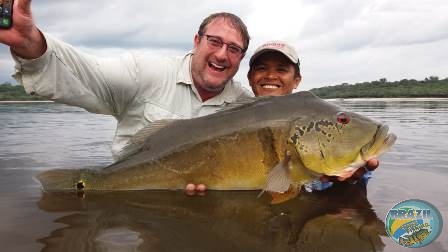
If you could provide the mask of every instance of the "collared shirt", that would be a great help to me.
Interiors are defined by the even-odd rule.
[[[24,86],[27,93],[42,96],[54,101],[80,107],[92,112],[114,116],[117,120],[117,130],[113,141],[112,152],[115,157],[137,131],[152,122],[162,119],[171,119],[190,118],[207,115],[215,112],[227,104],[251,96],[250,92],[237,82],[230,80],[220,94],[203,103],[193,83],[190,68],[192,56],[192,51],[181,57],[164,57],[155,55],[130,53],[118,57],[108,58],[101,58],[86,54],[65,43],[45,34],[47,45],[47,50],[41,57],[31,60],[22,59],[14,55],[16,72],[13,77]]]

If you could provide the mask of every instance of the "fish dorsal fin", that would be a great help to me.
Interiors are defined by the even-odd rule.
[[[155,121],[148,125],[147,125],[135,133],[133,137],[130,140],[131,143],[137,143],[137,144],[145,142],[146,139],[163,128],[167,126],[175,121],[177,121],[180,119],[163,119],[161,120]]]
[[[247,106],[249,106],[262,100],[265,100],[270,97],[268,96],[264,97],[250,97],[244,98],[228,104],[224,107],[218,110],[218,112],[231,110],[237,108],[241,108]]]
[[[301,99],[305,99],[305,98],[309,99],[313,98],[314,99],[320,99],[319,97],[308,91],[302,91],[282,96],[269,96],[249,97],[243,98],[234,102],[228,104],[224,107],[217,111],[219,112],[223,111],[232,110],[236,108],[243,108],[247,106],[251,106],[257,104],[261,104],[265,102],[276,102],[278,98],[279,99],[283,99],[287,96],[292,97],[292,96],[296,97],[300,97]]]
[[[145,126],[134,134],[125,147],[118,153],[119,160],[122,160],[137,152],[143,148],[144,144],[149,137],[157,132],[163,128],[169,125],[175,121],[180,119],[162,119],[164,120],[159,120],[151,123],[151,124]]]

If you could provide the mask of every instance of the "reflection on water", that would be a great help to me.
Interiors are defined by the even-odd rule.
[[[357,185],[342,185],[325,192],[311,194],[305,193],[295,199],[282,204],[270,206],[268,197],[257,199],[257,192],[208,192],[205,197],[187,197],[182,192],[170,191],[146,191],[128,192],[88,193],[82,198],[72,193],[45,193],[37,204],[41,210],[52,212],[64,212],[64,216],[55,221],[65,225],[54,231],[47,237],[38,240],[45,245],[44,251],[72,251],[119,250],[125,248],[129,251],[135,249],[142,251],[309,251],[321,251],[329,248],[342,251],[375,251],[382,250],[384,246],[379,237],[386,235],[383,222],[378,219],[366,197],[364,188]]]
[[[104,166],[112,162],[110,147],[115,128],[114,118],[90,114],[81,109],[52,103],[24,104],[0,104],[0,241],[2,251],[109,251],[287,251],[295,250],[334,251],[364,251],[369,250],[408,251],[392,241],[384,232],[383,220],[392,206],[403,200],[414,198],[426,200],[438,208],[444,219],[448,220],[448,201],[445,195],[448,187],[448,157],[446,151],[448,144],[448,99],[346,99],[333,101],[347,108],[388,124],[391,131],[399,136],[392,150],[381,157],[380,166],[368,184],[368,200],[362,189],[352,186],[314,194],[304,193],[297,198],[279,205],[270,206],[266,198],[256,199],[258,192],[209,192],[203,197],[187,197],[182,192],[162,191],[99,193],[90,193],[81,198],[71,194],[46,194],[41,192],[39,187],[32,178],[40,171],[59,167],[72,168]],[[418,251],[448,251],[448,233],[445,229],[436,241]]]

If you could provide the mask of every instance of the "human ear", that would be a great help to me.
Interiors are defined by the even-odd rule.
[[[300,83],[301,81],[301,76],[299,75],[297,76],[296,76],[294,81],[295,81],[294,89],[296,89]]]
[[[201,38],[199,35],[200,34],[196,34],[194,38],[194,48],[195,50],[198,46],[200,42]]]
[[[251,78],[252,72],[250,68],[249,71],[247,73],[247,78],[250,86],[252,87],[253,86],[252,81],[251,82],[252,76]]]

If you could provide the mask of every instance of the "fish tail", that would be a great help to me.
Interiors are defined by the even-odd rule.
[[[85,186],[85,182],[83,179],[85,171],[77,169],[56,169],[47,171],[41,173],[36,176],[37,181],[40,183],[44,191],[61,191],[70,190],[74,191],[79,190],[83,190]]]

